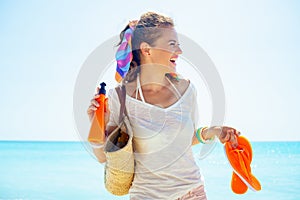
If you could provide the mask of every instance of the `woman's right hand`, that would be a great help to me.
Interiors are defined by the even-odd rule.
[[[95,96],[91,99],[91,103],[89,107],[88,108],[87,113],[89,117],[89,118],[91,122],[95,114],[95,112],[99,107],[100,106],[96,99],[100,97],[99,92],[100,88],[98,86],[97,89]],[[105,105],[104,108],[105,106],[104,114],[105,119],[105,123],[106,125],[109,120],[110,111],[109,109],[108,100],[106,97],[105,101]]]

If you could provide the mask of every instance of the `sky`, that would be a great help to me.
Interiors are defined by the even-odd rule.
[[[152,11],[165,14],[173,18],[178,32],[185,35],[202,47],[215,65],[222,80],[226,99],[226,114],[224,124],[236,128],[253,141],[299,141],[300,103],[300,68],[300,24],[299,1],[260,0],[196,1],[188,0],[184,1],[164,0],[140,1],[134,0],[129,3],[122,1],[60,1],[56,0],[32,1],[16,1],[2,0],[0,4],[0,87],[1,94],[0,103],[1,107],[0,118],[0,140],[25,140],[76,141],[80,140],[73,114],[73,95],[75,83],[83,63],[97,47],[121,31],[129,20],[138,19],[143,12]],[[211,104],[205,83],[197,86],[199,96],[201,124],[209,124],[211,117]],[[182,67],[178,66],[178,71],[184,71],[186,76],[194,76],[184,60],[180,60]],[[86,97],[87,101],[85,108],[89,105],[90,97]],[[111,75],[114,65],[106,74]],[[88,123],[87,117],[84,123]]]

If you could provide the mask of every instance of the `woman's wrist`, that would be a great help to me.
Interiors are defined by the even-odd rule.
[[[96,143],[90,143],[90,146],[95,149],[99,149],[104,147],[104,144]]]
[[[208,127],[202,131],[202,136],[204,140],[211,140],[215,138],[217,136],[218,138],[221,132],[222,128],[221,126],[213,126],[211,127],[208,128]]]
[[[210,143],[213,139],[214,141],[215,136],[215,132],[211,130],[213,130],[213,129],[206,127],[201,127],[196,130],[196,136],[199,142],[205,144]]]

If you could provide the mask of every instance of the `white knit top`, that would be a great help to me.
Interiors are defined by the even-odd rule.
[[[145,102],[138,82],[138,90],[143,101],[138,100],[127,95],[126,100],[126,107],[133,130],[134,134],[133,139],[133,145],[135,153],[135,173],[134,180],[129,192],[131,200],[162,199],[175,199],[182,196],[192,189],[203,184],[199,169],[195,162],[191,148],[195,127],[198,117],[196,91],[191,82],[183,95],[179,97],[178,101],[174,104],[166,108],[162,108]],[[109,107],[111,112],[109,124],[113,126],[117,125],[120,106],[116,91],[113,89],[108,93],[109,103]]]

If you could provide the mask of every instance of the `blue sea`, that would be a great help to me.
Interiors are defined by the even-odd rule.
[[[91,199],[104,200],[114,200],[129,199],[128,196],[117,197],[109,194],[105,189],[103,183],[103,165],[97,162],[95,159],[82,143],[78,142],[16,142],[0,141],[0,199],[36,199],[41,200],[54,199],[65,200],[72,199],[87,200]],[[218,144],[212,153],[203,160],[196,160],[205,178],[205,184],[207,195],[209,200],[233,200],[237,199],[258,200],[300,200],[300,142],[252,142],[253,154],[252,171],[261,183],[262,187],[262,191],[256,192],[248,190],[246,194],[241,195],[237,195],[232,192],[230,188],[230,181],[232,171],[225,157],[222,144]],[[200,148],[200,144],[192,148],[196,156]]]

